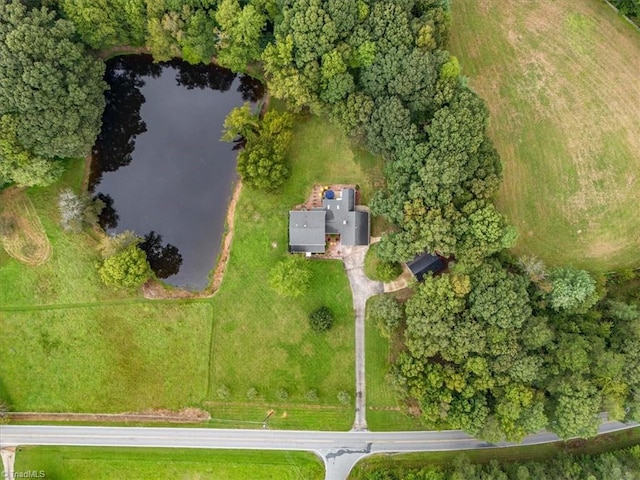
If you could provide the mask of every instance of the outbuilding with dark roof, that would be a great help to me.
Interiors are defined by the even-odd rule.
[[[413,259],[406,263],[407,266],[415,277],[420,281],[430,272],[437,273],[445,269],[446,265],[440,257],[425,252],[425,253],[418,255]]]

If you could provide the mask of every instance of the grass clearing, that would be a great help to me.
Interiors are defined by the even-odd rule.
[[[214,334],[213,332],[210,401],[220,403],[216,390],[225,384],[231,391],[229,402],[247,402],[246,393],[252,387],[257,389],[259,408],[260,415],[251,415],[251,420],[262,420],[269,405],[275,402],[301,406],[318,416],[317,426],[333,429],[348,429],[353,421],[352,407],[338,406],[337,393],[343,390],[354,396],[354,335],[351,291],[341,261],[311,260],[312,278],[310,290],[305,296],[294,299],[280,298],[271,291],[266,282],[270,269],[287,255],[288,209],[305,200],[314,184],[360,183],[365,201],[373,190],[372,183],[381,173],[381,160],[364,152],[352,149],[346,137],[318,117],[310,117],[297,122],[289,157],[292,167],[292,176],[275,196],[245,189],[237,207],[234,240],[224,280],[213,302]],[[319,334],[310,329],[307,317],[312,310],[324,305],[332,310],[336,322],[330,331]],[[333,405],[336,409],[316,408],[316,402],[309,402],[305,396],[310,389],[317,389],[319,395],[318,406]],[[210,409],[212,417],[224,419],[231,416],[223,406],[217,405]],[[299,426],[301,421],[294,418],[296,408],[285,408],[288,423]],[[276,393],[279,388],[285,388],[289,394],[288,402],[277,402]],[[321,420],[326,415],[330,422]]]
[[[67,234],[57,225],[57,194],[64,187],[81,188],[82,163],[72,163],[60,185],[27,191],[54,249],[50,261],[38,267],[28,267],[1,253],[0,258],[0,391],[18,411],[105,412],[141,411],[156,408],[200,407],[209,411],[213,419],[208,426],[258,428],[270,410],[274,411],[268,422],[272,428],[348,430],[353,422],[353,406],[340,404],[336,395],[343,390],[354,396],[354,330],[351,291],[341,261],[311,260],[313,275],[309,294],[295,300],[278,298],[267,285],[269,270],[287,255],[288,209],[305,200],[315,183],[359,183],[365,203],[382,179],[382,159],[352,147],[341,131],[314,116],[298,120],[289,154],[293,175],[274,196],[244,188],[236,210],[234,238],[225,275],[218,292],[212,298],[189,302],[174,300],[151,301],[104,289],[96,273],[96,241],[91,234]],[[336,322],[330,331],[319,335],[310,330],[307,315],[322,304],[332,309]],[[281,387],[287,390],[288,398],[281,401],[276,393]],[[229,395],[222,399],[218,394],[221,386],[228,387]],[[317,389],[318,400],[306,398],[310,389]],[[257,388],[257,398],[247,399],[247,390]]]
[[[465,455],[474,463],[487,463],[493,460],[504,462],[543,461],[562,454],[583,455],[597,454],[629,447],[640,444],[640,426],[635,428],[601,436],[589,440],[579,439],[568,441],[522,447],[511,447],[487,449],[480,449],[464,451]],[[407,454],[388,455],[380,454],[365,458],[356,465],[349,476],[349,480],[361,480],[367,478],[367,474],[378,469],[393,470],[399,472],[406,472],[412,469],[418,469],[426,465],[451,463],[462,453],[458,451],[441,451],[437,452],[426,452]]]
[[[14,189],[9,189],[0,194],[0,220],[3,224],[3,229],[0,233],[0,240],[6,252],[12,257],[22,263],[31,266],[37,266],[46,262],[50,257],[52,248],[38,215],[31,201],[22,190]]]
[[[505,164],[504,178],[497,205],[519,229],[520,237],[514,253],[536,255],[550,265],[572,264],[578,267],[601,271],[640,265],[640,216],[636,213],[640,199],[640,81],[640,34],[602,2],[591,0],[577,2],[572,0],[503,2],[498,0],[452,2],[453,25],[450,49],[461,61],[464,74],[470,77],[470,86],[486,100],[491,113],[490,133]]]
[[[158,408],[179,408],[199,404],[206,395],[211,329],[211,306],[205,303],[189,303],[155,304],[147,302],[127,305],[91,307],[51,310],[0,313],[0,350],[3,354],[0,364],[0,397],[7,399],[16,411],[102,412],[140,411]]]
[[[65,173],[60,183],[44,188],[31,188],[26,190],[26,194],[35,208],[52,248],[51,258],[43,264],[38,266],[26,265],[6,255],[0,255],[0,309],[4,306],[21,306],[30,307],[36,305],[59,304],[77,304],[126,298],[126,294],[104,288],[99,278],[95,264],[100,261],[100,255],[96,252],[97,240],[87,233],[77,234],[63,232],[59,224],[57,202],[59,192],[65,188],[80,191],[84,169],[84,160],[68,161]]]
[[[201,480],[208,479],[243,480],[249,478],[256,480],[280,479],[285,480],[321,480],[324,476],[323,464],[312,453],[298,452],[232,450],[116,448],[74,447],[21,447],[16,456],[15,472],[43,471],[47,478],[54,478],[58,480],[106,480],[128,478],[139,480],[152,480],[173,478],[183,480]]]
[[[401,406],[395,393],[387,378],[389,372],[391,355],[391,347],[389,339],[382,337],[373,321],[367,318],[365,325],[365,333],[366,396],[368,409],[366,414],[368,427],[372,431],[392,431],[397,430],[408,431],[425,429],[420,420],[406,413],[405,407]]]

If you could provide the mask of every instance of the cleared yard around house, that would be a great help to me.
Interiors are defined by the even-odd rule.
[[[499,207],[520,230],[520,239],[514,251],[518,254],[535,254],[551,265],[568,264],[604,271],[626,266],[640,266],[640,113],[640,34],[602,2],[594,0],[527,0],[507,2],[499,0],[461,0],[452,2],[453,20],[451,50],[460,60],[471,87],[485,99],[491,112],[490,134],[505,163],[505,177],[498,201]]]
[[[107,480],[129,478],[139,480],[152,480],[173,478],[183,480],[219,479],[232,480],[243,480],[249,478],[257,480],[279,479],[284,480],[296,480],[300,479],[319,480],[324,477],[323,467],[319,459],[309,453],[300,452],[212,450],[108,448],[78,447],[22,447],[16,455],[15,472],[44,471],[45,477],[60,480],[95,479]]]
[[[103,288],[95,272],[97,238],[92,233],[70,234],[62,232],[57,222],[57,194],[64,187],[80,188],[82,173],[81,162],[72,163],[62,183],[48,188],[26,190],[53,247],[50,259],[40,266],[28,267],[0,251],[0,397],[8,400],[16,411],[107,412],[132,412],[160,408],[198,407],[210,411],[212,427],[259,427],[268,412],[273,411],[268,424],[273,428],[348,430],[353,422],[353,404],[341,405],[336,396],[342,389],[354,397],[354,330],[351,292],[341,261],[312,261],[313,278],[310,293],[293,301],[280,298],[266,285],[270,268],[287,255],[288,209],[306,199],[314,183],[359,183],[365,203],[382,177],[382,160],[352,146],[343,134],[316,116],[297,120],[290,155],[292,176],[282,190],[272,195],[244,189],[236,209],[235,234],[223,284],[213,298],[194,301],[172,300],[148,300]],[[336,317],[333,329],[321,335],[311,332],[306,315],[322,304],[330,307]],[[284,387],[289,395],[286,401],[278,399],[277,390]],[[308,400],[307,392],[317,388],[318,400]],[[257,388],[257,398],[247,399],[247,390]],[[222,399],[218,391],[224,385],[230,394]]]
[[[380,175],[381,164],[379,159],[363,152],[353,150],[345,137],[321,119],[314,117],[298,122],[289,155],[293,172],[283,189],[274,196],[245,189],[237,207],[234,239],[227,271],[220,290],[213,300],[214,331],[212,344],[211,385],[209,398],[213,403],[210,408],[213,417],[262,420],[270,404],[276,403],[276,391],[285,387],[290,397],[274,414],[272,425],[278,425],[284,420],[301,428],[300,422],[328,429],[348,429],[353,421],[353,404],[339,405],[336,393],[343,390],[354,396],[354,322],[351,292],[342,261],[311,260],[313,273],[310,291],[302,298],[288,299],[278,297],[266,286],[270,268],[287,255],[288,229],[288,212],[294,205],[304,202],[314,183],[360,183],[365,198],[372,193],[372,181]],[[258,392],[258,398],[252,404],[265,406],[257,414],[248,409],[233,409],[233,415],[218,398],[217,391],[224,384],[231,390],[230,402],[247,403],[247,390],[254,386]],[[310,330],[307,315],[321,305],[329,306],[335,317],[334,327],[328,332],[319,335]],[[309,401],[305,396],[310,389],[318,389],[319,401]]]

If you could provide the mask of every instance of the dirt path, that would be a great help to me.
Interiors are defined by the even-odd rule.
[[[217,260],[210,285],[206,289],[201,292],[192,292],[175,288],[166,288],[159,282],[155,280],[149,281],[143,287],[143,293],[145,298],[152,299],[179,299],[202,298],[209,298],[213,296],[220,287],[223,280],[229,258],[234,232],[234,223],[236,207],[241,195],[242,187],[242,183],[239,179],[234,188],[227,212],[225,222],[227,229],[222,244],[221,250]]]
[[[210,414],[206,411],[194,408],[188,408],[179,411],[163,410],[154,410],[146,412],[134,413],[105,414],[101,413],[58,413],[36,412],[15,412],[9,414],[9,418],[13,421],[34,421],[47,422],[51,421],[72,422],[113,422],[117,423],[128,422],[134,422],[147,423],[151,422],[170,423],[201,423],[210,420]]]

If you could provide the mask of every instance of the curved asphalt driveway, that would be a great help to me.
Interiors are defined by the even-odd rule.
[[[106,427],[52,426],[29,426],[7,425],[0,427],[0,448],[28,445],[141,447],[235,449],[278,450],[298,450],[314,452],[323,459],[326,469],[326,480],[344,480],[357,461],[373,453],[386,453],[461,450],[545,443],[557,441],[557,435],[545,432],[527,437],[521,444],[508,444],[492,445],[482,440],[476,439],[461,431],[387,432],[343,432],[260,430],[240,430],[193,428]],[[632,428],[638,425],[607,422],[600,427],[600,434]]]

